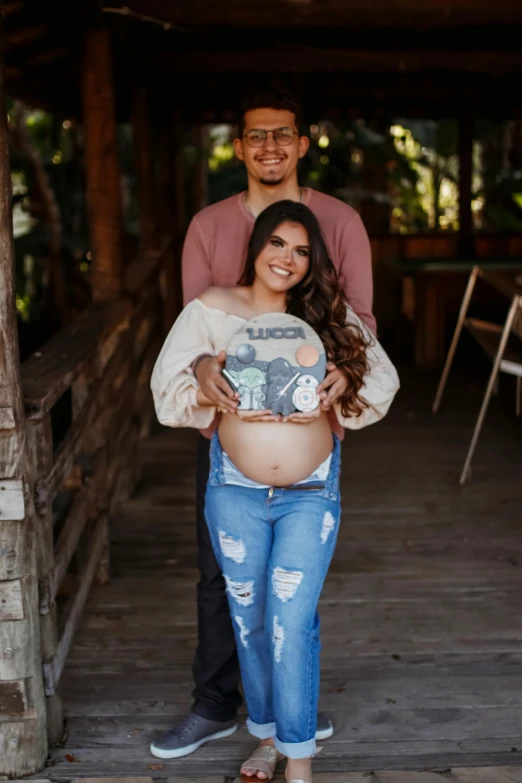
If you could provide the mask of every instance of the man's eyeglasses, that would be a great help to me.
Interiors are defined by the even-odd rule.
[[[282,127],[274,130],[252,129],[246,132],[243,137],[251,147],[261,147],[266,141],[269,133],[272,133],[274,141],[277,145],[287,146],[292,143],[294,135],[300,135],[289,127]]]

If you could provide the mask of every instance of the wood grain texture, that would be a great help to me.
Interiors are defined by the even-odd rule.
[[[0,622],[10,620],[22,620],[24,617],[24,612],[22,596],[22,584],[21,580],[5,581],[0,583]]]
[[[0,521],[10,521],[23,520],[25,516],[25,510],[23,481],[20,479],[0,479]]]
[[[13,408],[9,407],[2,407],[0,410],[0,430],[9,430],[15,428],[15,420]]]
[[[19,777],[42,768],[46,759],[45,713],[39,642],[34,513],[25,438],[16,319],[14,275],[14,253],[12,227],[12,188],[8,142],[7,113],[5,104],[3,18],[3,7],[0,11],[0,395],[0,409],[10,409],[16,428],[0,429],[0,488],[0,538],[5,544],[1,560],[5,560],[5,566],[0,566],[4,577],[17,570],[19,578],[0,581],[0,683],[8,712],[0,722],[0,775]],[[24,686],[13,686],[11,682],[24,680]]]
[[[520,783],[522,780],[522,765],[517,767],[507,768],[490,767],[479,769],[471,767],[467,769],[462,768],[452,769],[451,782],[458,783]]]
[[[130,308],[129,301],[120,300],[113,303],[94,303],[72,323],[56,335],[39,351],[26,360],[22,367],[22,381],[26,413],[31,418],[41,418],[48,412],[63,393],[70,387],[74,380],[94,358],[106,341],[109,335],[117,334],[120,323],[125,324]]]
[[[100,300],[116,298],[121,290],[122,278],[122,209],[120,171],[116,127],[110,33],[108,29],[101,28],[90,32],[86,35],[82,79],[82,93],[86,151],[87,204],[93,261],[91,283],[94,300]]]

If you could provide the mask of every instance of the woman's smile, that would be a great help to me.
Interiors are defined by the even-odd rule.
[[[269,265],[270,270],[277,275],[283,277],[289,277],[291,274],[290,270],[286,269],[284,269],[281,267],[277,265],[271,265],[273,264]]]

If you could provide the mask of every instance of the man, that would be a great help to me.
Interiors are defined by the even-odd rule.
[[[204,209],[193,218],[188,230],[183,251],[183,289],[185,305],[213,285],[228,286],[237,284],[246,255],[247,244],[257,215],[270,204],[283,199],[302,201],[314,212],[320,222],[330,255],[338,273],[350,305],[375,334],[376,327],[372,312],[372,275],[370,246],[366,231],[357,213],[346,204],[314,190],[299,188],[297,176],[298,161],[308,152],[309,139],[299,131],[302,120],[300,107],[291,96],[281,93],[253,97],[243,105],[238,124],[238,136],[234,141],[235,154],[247,166],[248,190]],[[198,643],[193,670],[195,685],[193,710],[174,727],[151,745],[151,752],[159,758],[174,758],[189,754],[206,741],[228,736],[237,730],[236,712],[241,703],[239,691],[239,667],[234,636],[227,603],[224,580],[214,556],[204,516],[204,496],[209,470],[209,437],[201,437],[198,445],[197,466],[197,526],[201,580],[198,585]],[[237,406],[236,395],[221,374],[224,356],[214,357],[205,355],[197,358],[192,368],[204,393],[220,408],[234,413]],[[323,406],[327,411],[346,389],[344,377],[334,366],[328,366],[329,373],[319,388]],[[316,738],[323,739],[332,735],[333,729],[328,719],[320,713]]]

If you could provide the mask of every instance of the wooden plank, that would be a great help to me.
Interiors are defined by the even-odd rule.
[[[24,362],[22,366],[22,383],[26,413],[29,418],[42,418],[69,387],[73,381],[94,357],[108,335],[114,332],[127,317],[131,307],[130,302],[120,300],[113,303],[94,303],[71,324],[62,330],[41,349]]]
[[[122,778],[116,777],[109,777],[107,778],[100,777],[96,778],[74,778],[70,783],[152,783],[152,777],[126,777]]]
[[[25,532],[23,523],[16,521],[9,522],[2,520],[0,527],[0,580],[20,578],[25,573],[25,569],[28,565],[27,558],[27,554],[24,543]]]
[[[519,783],[522,779],[522,766],[509,767],[459,768],[452,769],[450,780],[455,783]]]
[[[59,487],[72,468],[77,454],[82,446],[84,437],[90,437],[90,427],[94,416],[107,406],[107,395],[113,393],[113,385],[119,374],[122,380],[121,369],[124,366],[129,349],[132,347],[136,332],[136,316],[129,328],[118,336],[119,341],[117,351],[113,354],[109,364],[91,388],[83,410],[77,414],[76,418],[54,456],[54,463],[48,475],[37,484],[37,506],[40,513],[45,513],[45,509],[50,505]]]
[[[10,521],[23,520],[25,516],[25,509],[23,483],[21,479],[0,479],[0,521]]]
[[[46,695],[53,695],[60,680],[72,640],[98,565],[106,535],[107,520],[106,516],[101,516],[93,533],[90,549],[85,569],[81,576],[79,588],[73,597],[68,610],[63,633],[60,639],[55,655],[52,660],[44,663],[44,675],[46,683]]]
[[[375,783],[448,783],[448,777],[434,772],[424,771],[384,771],[376,770],[374,773]]]
[[[7,430],[15,428],[15,422],[14,411],[12,407],[2,407],[0,410],[0,430]]]
[[[50,601],[54,601],[58,591],[79,541],[88,519],[96,510],[102,483],[106,477],[106,456],[104,451],[100,451],[96,457],[92,476],[88,479],[86,485],[76,496],[66,521],[58,537],[55,547],[55,561],[50,581],[49,590]],[[45,606],[41,606],[41,612],[45,612]]]
[[[318,775],[329,772],[371,770],[377,764],[388,769],[417,769],[436,768],[445,752],[448,766],[459,763],[459,759],[465,759],[481,767],[485,753],[482,743],[464,741],[459,749],[455,744],[443,741],[433,742],[420,746],[405,742],[398,743],[362,744],[343,752],[335,751],[328,740],[328,752],[324,752],[314,760],[314,774]],[[134,747],[126,748],[111,747],[110,760],[101,756],[101,748],[86,748],[69,745],[65,750],[51,751],[53,780],[70,780],[71,765],[66,758],[66,753],[76,758],[75,773],[79,776],[100,776],[114,770],[119,775],[146,775],[150,770],[151,758],[147,756],[147,744],[152,738],[152,734],[138,734]],[[171,771],[196,777],[202,774],[217,773],[234,779],[241,764],[252,749],[252,740],[243,728],[234,742],[230,740],[209,743],[194,755],[171,762],[163,762],[163,768],[154,772],[155,777],[169,777]],[[504,765],[512,758],[517,761],[517,754],[511,754],[507,742],[501,742],[496,751],[490,752],[495,764]]]
[[[0,622],[10,620],[20,620],[24,619],[24,612],[22,592],[22,583],[20,579],[16,580],[5,581],[0,583]]]
[[[18,720],[25,715],[28,704],[26,680],[17,680],[0,682],[0,721],[5,720]]]

